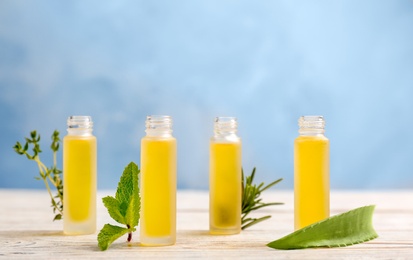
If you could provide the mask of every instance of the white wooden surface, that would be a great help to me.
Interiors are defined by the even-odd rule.
[[[285,205],[268,207],[256,213],[257,216],[271,214],[272,218],[248,229],[238,235],[226,236],[213,236],[208,234],[208,191],[178,191],[177,242],[175,246],[161,247],[143,247],[139,245],[139,232],[135,232],[131,245],[126,243],[126,237],[119,238],[107,251],[100,251],[97,245],[97,234],[82,236],[63,236],[62,231],[62,222],[52,222],[53,215],[49,206],[49,200],[44,190],[10,190],[0,189],[0,259],[20,258],[31,259],[74,259],[101,258],[105,259],[116,258],[154,259],[165,258],[171,259],[198,258],[223,259],[239,258],[262,259],[413,259],[413,191],[368,192],[352,191],[332,191],[331,196],[331,206],[333,215],[361,206],[372,204],[377,205],[374,217],[374,226],[380,238],[366,243],[344,248],[293,250],[275,250],[264,246],[269,242],[279,238],[293,231],[293,191],[270,191],[264,196],[264,201],[273,202],[284,202]],[[101,196],[114,195],[114,191],[99,191],[98,196],[98,231],[107,223],[117,224],[110,219],[101,201]]]

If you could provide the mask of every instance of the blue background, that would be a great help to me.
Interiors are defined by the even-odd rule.
[[[174,118],[174,134],[178,141],[178,188],[208,189],[208,144],[215,116],[236,116],[239,120],[239,134],[243,140],[243,167],[249,173],[255,165],[259,181],[271,181],[281,177],[285,179],[278,187],[293,188],[293,141],[297,134],[297,118],[302,115],[324,115],[327,123],[326,134],[331,142],[331,188],[356,189],[360,188],[379,189],[413,188],[413,182],[413,116],[413,1],[110,1],[0,1],[0,188],[43,188],[43,183],[35,180],[37,169],[36,164],[14,153],[12,146],[35,129],[42,134],[42,160],[51,166],[50,136],[55,128],[65,135],[66,120],[69,115],[91,115],[96,123],[94,132],[98,139],[99,188],[115,188],[125,165],[131,161],[140,162],[140,139],[144,134],[144,119],[149,114],[168,114]]]

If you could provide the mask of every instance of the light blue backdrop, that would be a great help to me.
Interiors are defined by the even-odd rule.
[[[151,114],[168,114],[174,117],[174,134],[178,140],[179,188],[208,188],[208,141],[212,133],[213,118],[218,115],[238,116],[239,133],[243,140],[243,166],[248,173],[256,165],[259,180],[270,181],[280,177],[284,178],[279,188],[293,188],[293,141],[297,134],[297,119],[302,114],[323,114],[327,120],[326,135],[331,139],[331,187],[336,188],[413,188],[413,182],[413,44],[413,1],[191,1],[18,1],[0,0],[0,187],[21,188],[38,188],[44,185],[33,178],[38,172],[35,164],[14,153],[12,146],[36,128],[42,135],[43,159],[50,166],[49,137],[55,128],[66,134],[66,118],[70,115],[91,115],[95,122],[95,134],[98,139],[99,188],[115,188],[124,167],[130,161],[140,162],[140,139],[144,134],[144,116]]]

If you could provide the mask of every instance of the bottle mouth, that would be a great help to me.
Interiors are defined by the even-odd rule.
[[[324,133],[325,123],[324,117],[323,116],[315,115],[312,115],[308,116],[301,116],[298,121],[299,128],[299,132],[317,131],[318,132]]]
[[[146,128],[146,132],[157,132],[168,133],[168,134],[172,133],[172,126],[173,122],[171,116],[163,115],[149,115],[151,116],[147,116],[145,124]]]
[[[92,129],[93,127],[93,122],[91,116],[71,116],[67,119],[67,123],[68,129]]]
[[[238,125],[237,118],[235,117],[216,117],[214,121],[214,130],[216,133],[229,132],[235,133],[237,130]]]

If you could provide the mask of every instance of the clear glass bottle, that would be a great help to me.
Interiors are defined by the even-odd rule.
[[[141,172],[140,181],[141,203],[140,236],[141,244],[145,246],[156,246],[171,245],[175,244],[176,238],[176,191],[177,151],[177,145],[176,140],[172,135],[172,120],[170,116],[148,116],[146,120],[146,135],[141,141]]]
[[[92,135],[93,127],[93,123],[90,116],[70,116],[67,121],[67,129],[68,133],[63,140],[63,159],[64,209],[63,216],[64,234],[72,235],[91,234],[95,233],[96,229],[96,200],[97,178],[97,146],[96,137]]]
[[[241,230],[241,197],[242,193],[241,180],[241,161],[242,157],[241,140],[237,135],[237,121],[235,117],[216,117],[214,124],[214,135],[210,141],[210,150],[209,197],[209,211],[210,233],[219,235],[238,234]]]
[[[295,229],[297,230],[313,223],[329,217],[330,212],[329,191],[330,187],[329,180],[329,141],[324,135],[325,122],[323,116],[303,116],[298,119],[299,129],[299,136],[295,139],[294,148],[294,195]]]

